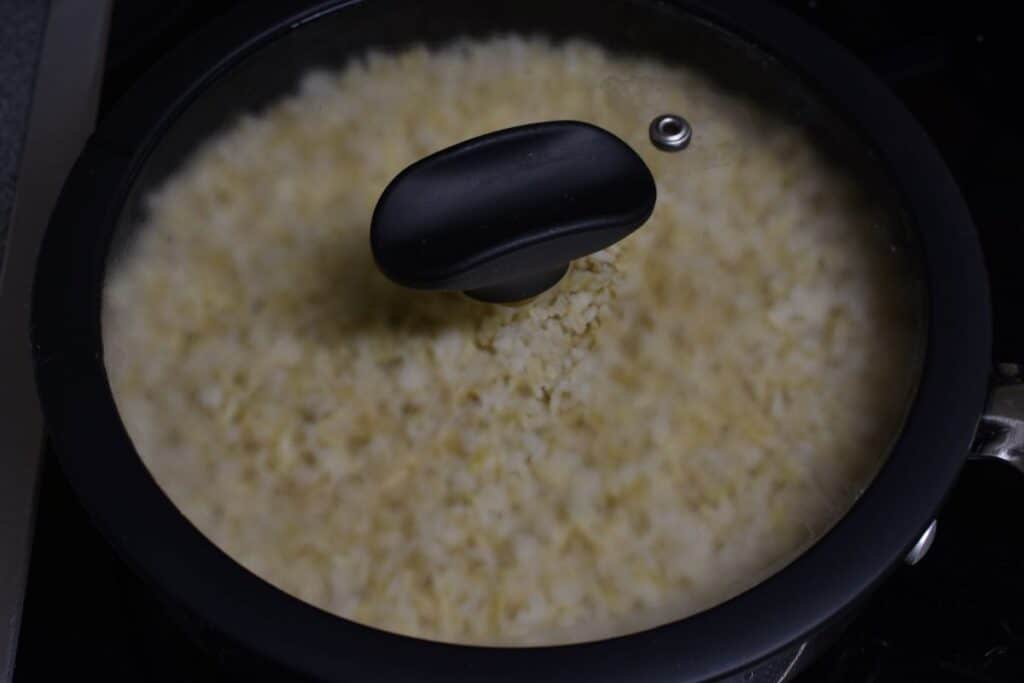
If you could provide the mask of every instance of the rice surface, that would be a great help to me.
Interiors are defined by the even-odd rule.
[[[384,629],[445,642],[516,645],[563,643],[626,633],[687,616],[747,589],[790,561],[840,518],[877,471],[898,428],[915,378],[916,312],[901,261],[888,247],[886,230],[860,188],[816,151],[801,132],[687,68],[610,54],[590,43],[508,37],[364,58],[337,72],[310,73],[297,93],[237,123],[203,145],[149,200],[147,221],[109,277],[104,309],[105,360],[118,407],[142,459],[171,499],[199,529],[240,563],[285,591],[338,615]],[[495,129],[551,119],[581,119],[613,131],[642,155],[658,182],[658,203],[649,223],[620,244],[579,261],[559,285],[524,307],[490,306],[450,293],[418,293],[393,285],[375,269],[367,228],[378,196],[399,170],[433,151]],[[646,137],[649,120],[668,111],[686,116],[695,130],[690,148],[676,155],[656,150]]]

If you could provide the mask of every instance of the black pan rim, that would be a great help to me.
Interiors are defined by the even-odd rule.
[[[636,679],[687,681],[719,677],[757,663],[840,617],[899,562],[941,505],[963,463],[987,394],[991,347],[991,322],[986,274],[970,215],[944,162],[911,115],[867,69],[837,45],[782,9],[748,0],[682,0],[648,3],[685,9],[760,47],[808,80],[866,135],[894,179],[921,237],[928,289],[927,347],[918,392],[896,447],[872,484],[843,519],[814,546],[774,576],[737,597],[697,615],[644,632],[603,641],[543,648],[488,648],[451,645],[390,634],[338,618],[291,597],[242,568],[198,532],[172,504],[141,463],[121,423],[104,372],[99,331],[99,304],[106,253],[87,237],[96,225],[115,221],[128,190],[157,139],[187,104],[221,73],[274,38],[320,16],[360,1],[303,0],[299,3],[250,2],[183,44],[140,82],[101,124],[69,177],[51,221],[39,259],[31,310],[38,389],[48,431],[64,472],[98,528],[127,562],[168,597],[240,646],[307,676],[325,679],[396,680],[617,680]]]

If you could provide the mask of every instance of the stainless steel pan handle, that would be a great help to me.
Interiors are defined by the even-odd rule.
[[[1002,364],[995,384],[990,393],[989,400],[978,426],[970,453],[971,459],[995,459],[1010,464],[1024,474],[1024,378],[1022,378],[1020,366],[1012,364]]]

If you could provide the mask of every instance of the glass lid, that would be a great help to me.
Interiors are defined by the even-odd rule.
[[[140,458],[175,505],[204,535],[253,573],[306,602],[350,620],[385,630],[444,642],[515,646],[561,644],[626,634],[693,615],[762,582],[813,544],[844,515],[884,462],[915,392],[924,342],[923,286],[911,231],[870,148],[791,71],[751,45],[698,19],[641,3],[522,3],[498,9],[456,1],[437,3],[370,2],[322,16],[273,40],[215,81],[163,134],[132,190],[110,251],[103,311],[104,356],[113,396]],[[371,228],[400,237],[371,242]],[[400,246],[399,262],[381,244]]]

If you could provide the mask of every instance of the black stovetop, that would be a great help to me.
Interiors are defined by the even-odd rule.
[[[996,324],[996,356],[1001,360],[1024,361],[1024,328],[1016,314],[1024,289],[1018,263],[1024,251],[1024,220],[1017,210],[1018,194],[1024,190],[1022,112],[1013,95],[1024,60],[1017,57],[1009,15],[999,2],[918,6],[874,0],[785,3],[850,47],[887,80],[927,129],[956,175],[979,227],[991,276]],[[884,583],[843,637],[809,670],[798,678],[800,682],[1024,681],[1024,477],[1001,465],[970,463],[940,515],[937,540],[925,560],[913,567],[901,567]],[[108,681],[173,681],[220,680],[216,661],[192,645],[90,526],[50,455],[46,454],[15,682],[65,680],[70,669]],[[115,8],[101,114],[171,44],[238,1],[122,0]]]

